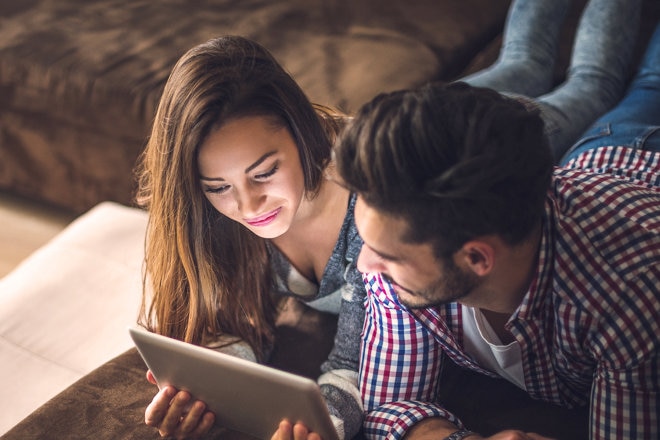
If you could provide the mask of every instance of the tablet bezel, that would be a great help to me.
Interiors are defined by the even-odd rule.
[[[282,418],[294,422],[301,422],[325,440],[339,440],[317,383],[311,379],[246,360],[153,333],[141,328],[131,327],[129,333],[146,365],[152,372],[160,387],[167,385],[190,392],[195,398],[204,401],[216,417],[216,425],[239,431],[266,440],[270,439]]]

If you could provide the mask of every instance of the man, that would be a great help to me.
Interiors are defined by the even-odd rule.
[[[359,195],[355,210],[356,224],[364,242],[357,267],[365,273],[369,291],[363,341],[360,382],[366,412],[365,433],[369,438],[482,439],[438,401],[440,369],[449,361],[482,375],[503,378],[534,399],[569,408],[588,406],[591,439],[659,438],[660,335],[660,153],[616,147],[587,151],[563,168],[554,168],[540,114],[494,91],[456,83],[381,95],[361,109],[335,149],[338,171],[347,186]],[[534,434],[510,430],[491,438],[545,438]]]

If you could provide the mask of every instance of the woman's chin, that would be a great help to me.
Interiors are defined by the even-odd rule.
[[[269,224],[271,225],[261,226],[245,225],[247,228],[249,230],[256,235],[264,239],[274,239],[279,237],[287,232],[288,228],[280,224]]]

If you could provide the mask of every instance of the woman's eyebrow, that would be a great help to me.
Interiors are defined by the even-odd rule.
[[[269,157],[277,153],[274,149],[273,151],[268,152],[263,155],[252,164],[245,169],[246,174],[253,170],[265,161]],[[214,178],[206,177],[200,174],[200,180],[209,181],[224,181],[225,179],[221,177]]]
[[[269,152],[268,152],[263,155],[252,164],[245,169],[245,173],[248,173],[265,161],[267,158],[277,153],[274,150]]]

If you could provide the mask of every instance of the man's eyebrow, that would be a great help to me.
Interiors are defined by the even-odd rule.
[[[274,150],[268,152],[263,155],[252,164],[246,168],[244,172],[247,174],[248,173],[260,165],[268,158],[273,155],[274,155],[278,152]],[[224,181],[225,179],[221,177],[215,178],[206,177],[200,174],[200,180],[209,181]]]
[[[365,243],[365,246],[369,247],[369,249],[381,258],[385,260],[391,261],[395,262],[400,260],[400,258],[396,256],[392,255],[379,251],[371,246]]]

